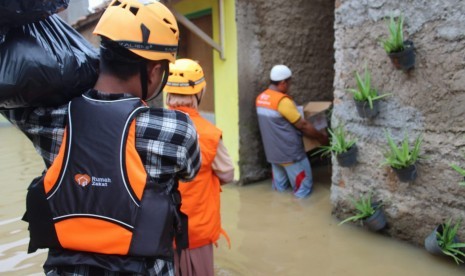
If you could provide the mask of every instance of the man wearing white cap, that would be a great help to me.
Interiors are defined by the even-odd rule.
[[[302,117],[295,103],[287,93],[291,83],[292,72],[286,65],[276,65],[271,69],[270,76],[270,86],[256,98],[256,106],[260,130],[267,160],[272,166],[272,185],[275,190],[282,192],[286,190],[291,186],[296,197],[301,198],[308,196],[311,192],[313,183],[311,167],[306,154],[302,140],[302,135],[318,140],[323,144],[327,144],[328,138],[326,134],[319,132],[307,121]]]

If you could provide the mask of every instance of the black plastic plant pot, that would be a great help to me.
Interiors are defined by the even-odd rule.
[[[384,212],[382,208],[378,208],[373,215],[363,220],[363,224],[370,230],[375,232],[378,231],[382,230],[386,225],[386,220]]]
[[[355,99],[355,105],[358,113],[360,117],[365,118],[371,119],[375,117],[379,112],[379,103],[377,100],[373,101],[373,108],[370,108],[369,102],[367,101],[356,101]]]
[[[341,167],[350,167],[354,166],[357,162],[357,154],[358,150],[355,144],[345,152],[342,153],[337,155],[336,157],[338,162]]]
[[[440,246],[437,237],[437,233],[443,234],[443,224],[439,224],[425,239],[424,244],[425,249],[430,253],[434,255],[445,255]],[[456,235],[452,238],[454,243],[458,243],[460,242]]]
[[[402,182],[408,182],[412,181],[416,179],[417,175],[416,165],[414,164],[407,167],[399,169],[395,168],[392,168],[398,177],[398,179]]]
[[[404,41],[404,50],[400,52],[395,52],[387,54],[390,58],[392,63],[396,69],[406,71],[414,67],[415,63],[415,55],[413,42],[406,40],[408,41]]]
[[[437,238],[437,234],[438,232],[442,232],[442,225],[438,225],[425,239],[424,244],[425,249],[430,253],[436,255],[443,255],[443,253],[441,248],[439,245]]]

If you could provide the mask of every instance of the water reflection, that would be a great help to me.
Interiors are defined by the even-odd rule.
[[[310,198],[296,201],[291,194],[282,194],[271,191],[271,185],[269,181],[241,187],[233,186],[224,186],[222,196],[222,208],[223,226],[231,238],[232,248],[228,249],[225,241],[221,240],[219,248],[215,252],[216,271],[218,275],[358,275],[464,275],[465,267],[455,265],[454,260],[430,255],[423,249],[350,224],[338,226],[339,221],[331,216],[330,193],[330,186],[326,168],[319,168],[316,172],[316,182],[314,192]]]
[[[459,267],[451,260],[430,255],[423,249],[371,232],[350,224],[338,226],[338,221],[331,216],[329,178],[324,167],[317,172],[314,194],[309,198],[301,200],[294,199],[291,194],[282,194],[271,191],[269,181],[241,187],[233,185],[223,186],[222,200],[223,226],[231,238],[231,250],[224,239],[220,239],[219,246],[215,251],[216,274],[220,276],[245,275],[346,275],[427,275],[464,275],[465,271],[463,267]],[[45,257],[45,251],[40,251],[34,254],[26,254],[28,237],[27,225],[20,220],[24,212],[26,188],[33,177],[41,173],[44,165],[26,138],[19,131],[0,122],[0,183],[2,190],[0,204],[0,275],[41,275],[41,267]]]
[[[30,181],[42,171],[43,167],[43,163],[36,153],[31,144],[18,130],[0,121],[0,184],[2,189],[0,204],[0,274],[5,275],[41,275],[42,268],[42,264],[45,258],[45,251],[37,252],[33,254],[27,254],[28,235],[27,228],[27,223],[20,221],[25,209],[25,201],[26,189]]]

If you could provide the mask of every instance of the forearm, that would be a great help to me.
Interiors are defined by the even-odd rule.
[[[215,174],[219,179],[221,184],[231,183],[234,179],[234,168],[233,163],[228,153],[226,148],[221,139],[218,145],[217,152],[212,164],[212,168]]]
[[[221,185],[231,183],[229,182],[233,182],[234,178],[234,170],[232,170],[225,172],[215,171],[215,175],[219,178]]]
[[[197,174],[200,169],[201,163],[201,157],[200,150],[198,142],[197,133],[191,121],[189,119],[189,126],[188,126],[185,139],[186,139],[185,148],[186,152],[183,154],[186,158],[179,165],[184,168],[178,175],[179,179],[183,181],[189,181],[193,179]]]
[[[302,133],[305,136],[312,139],[316,139],[321,142],[319,143],[326,144],[327,142],[328,137],[325,131],[319,131],[315,129],[313,125],[307,121],[303,119],[299,119],[301,120],[295,124],[295,127],[299,129]]]

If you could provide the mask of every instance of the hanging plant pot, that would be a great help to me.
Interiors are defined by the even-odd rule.
[[[424,244],[425,249],[430,253],[436,255],[443,255],[443,252],[440,246],[439,245],[437,237],[437,233],[438,231],[442,231],[442,225],[438,225],[425,239]]]
[[[370,119],[375,117],[379,112],[379,102],[375,100],[374,102],[373,100],[373,108],[370,108],[369,102],[367,101],[356,101],[355,99],[355,105],[358,113],[360,117]]]
[[[390,58],[392,63],[396,69],[406,71],[414,67],[415,63],[415,55],[413,42],[406,40],[408,41],[404,41],[404,50],[400,52],[394,52],[387,54]]]
[[[426,250],[432,254],[452,257],[457,264],[463,263],[465,256],[465,252],[461,251],[465,248],[465,243],[460,242],[457,236],[458,231],[460,226],[460,220],[454,224],[451,224],[451,218],[445,223],[439,225],[433,230],[431,234],[426,237],[424,244]]]
[[[416,165],[414,164],[407,167],[399,169],[395,168],[392,168],[398,177],[398,179],[402,182],[408,182],[412,181],[416,179],[417,175]]]
[[[338,162],[341,167],[349,167],[354,166],[357,162],[357,154],[358,150],[355,144],[345,152],[342,153],[337,155],[336,156]]]
[[[386,225],[386,220],[384,212],[382,208],[378,208],[377,207],[377,204],[372,204],[373,208],[376,208],[377,208],[373,215],[363,220],[363,225],[366,225],[368,229],[375,232],[383,229]]]

